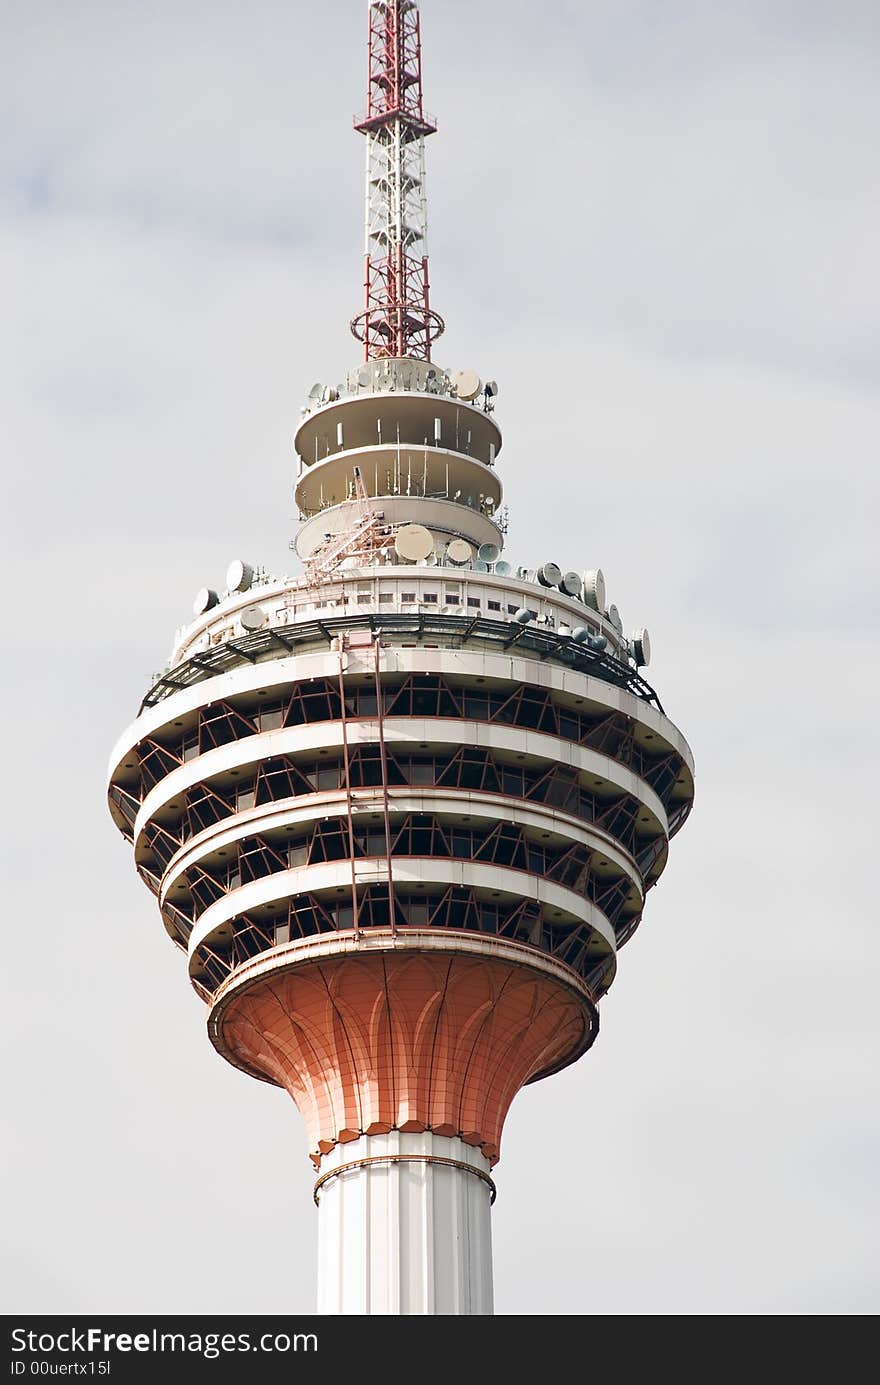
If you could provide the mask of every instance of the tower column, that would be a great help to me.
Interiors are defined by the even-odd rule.
[[[493,1310],[490,1207],[493,1194],[487,1157],[461,1140],[432,1134],[394,1131],[337,1145],[323,1160],[315,1195],[318,1206],[318,1312],[329,1315],[491,1315]]]

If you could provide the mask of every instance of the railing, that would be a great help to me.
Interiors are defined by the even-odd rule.
[[[379,634],[459,637],[464,641],[475,639],[501,645],[506,652],[513,644],[624,689],[664,712],[657,694],[641,675],[610,653],[587,649],[549,627],[519,626],[507,620],[491,620],[483,616],[455,616],[423,611],[410,613],[379,613],[373,611],[316,619],[233,636],[220,645],[202,651],[158,676],[141,703],[140,712],[157,705],[167,696],[246,663],[257,663],[281,649],[291,655],[303,646],[324,640],[329,646],[334,637],[346,631],[367,629]]]

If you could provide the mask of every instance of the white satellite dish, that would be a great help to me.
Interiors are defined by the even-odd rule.
[[[489,398],[497,396],[498,392],[498,386],[496,381],[487,381],[484,386],[485,395]]]
[[[561,590],[572,597],[580,598],[582,593],[582,583],[580,575],[574,571],[569,571],[563,574],[561,585]]]
[[[456,372],[453,378],[453,383],[456,387],[458,398],[466,402],[472,401],[480,393],[482,386],[478,375],[474,370],[466,369]]]
[[[512,570],[511,564],[505,560],[497,560],[494,566],[495,575],[507,576],[511,574]]]
[[[267,619],[267,615],[265,610],[257,605],[244,610],[241,615],[241,622],[244,629],[250,632],[254,632],[260,629],[265,623]]]
[[[489,572],[489,567],[488,563],[478,557],[471,564],[473,570],[479,572]]]
[[[546,587],[558,587],[562,579],[562,573],[557,564],[550,562],[542,565],[537,571],[537,581],[542,585]]]
[[[473,554],[472,546],[466,541],[460,538],[456,538],[451,541],[448,547],[446,554],[447,559],[453,564],[457,566],[463,565],[469,562]]]
[[[246,592],[252,584],[254,575],[254,568],[242,560],[236,559],[228,567],[226,577],[226,587],[231,592]]]
[[[630,644],[636,663],[639,667],[645,667],[649,665],[651,656],[651,648],[649,635],[647,629],[641,628],[632,633]]]
[[[619,634],[623,635],[623,623],[618,608],[613,604],[607,608],[606,615],[610,622],[618,632]]]
[[[429,553],[433,552],[434,540],[430,532],[425,526],[418,524],[406,524],[399,529],[395,539],[394,547],[399,557],[410,562],[415,562],[428,557]]]
[[[319,382],[316,382],[311,388],[308,393],[308,398],[313,401],[316,402],[321,399],[325,386]]]
[[[198,591],[193,603],[193,611],[195,615],[202,615],[217,605],[219,601],[219,595],[215,590],[204,587]]]
[[[583,593],[582,598],[585,604],[598,612],[604,611],[605,605],[606,589],[604,576],[601,570],[589,570],[582,573]]]
[[[490,565],[495,563],[500,555],[500,548],[494,543],[488,542],[481,545],[478,550],[478,558]]]

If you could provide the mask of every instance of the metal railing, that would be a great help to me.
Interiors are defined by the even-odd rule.
[[[500,645],[505,652],[514,644],[540,656],[622,688],[664,712],[657,693],[635,670],[608,652],[588,649],[554,630],[539,626],[522,626],[507,620],[492,620],[480,615],[446,615],[438,612],[384,613],[371,611],[321,618],[239,634],[210,649],[203,650],[158,676],[142,700],[140,712],[159,704],[165,697],[247,663],[255,664],[278,656],[279,649],[290,655],[322,640],[329,646],[334,638],[351,630],[366,629],[391,636],[414,635],[419,638],[436,635],[465,642],[473,640]]]

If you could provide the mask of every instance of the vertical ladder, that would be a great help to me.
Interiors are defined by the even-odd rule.
[[[380,674],[380,659],[381,639],[377,636],[374,642],[374,679],[376,696],[382,781],[388,893],[390,929],[393,937],[397,932],[392,872],[392,847],[389,805],[387,757],[384,730],[384,718],[383,695]]]
[[[338,678],[343,745],[344,777],[345,785],[351,879],[351,889],[353,920],[353,928],[355,939],[360,937],[355,854],[355,842],[353,824],[353,801],[351,788],[349,746],[347,728],[344,676],[344,666],[347,647],[346,635],[340,637]]]

